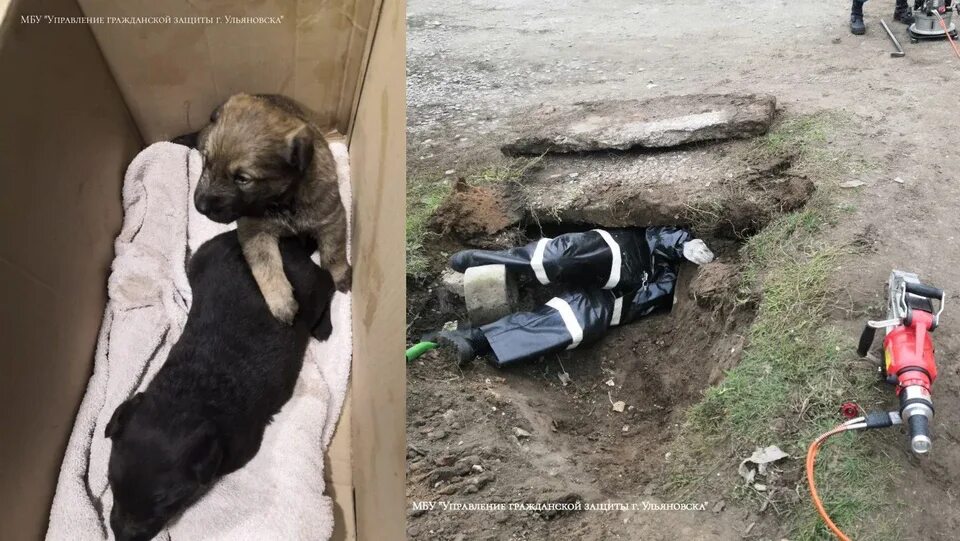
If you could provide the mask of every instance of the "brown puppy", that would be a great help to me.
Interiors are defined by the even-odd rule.
[[[236,94],[211,114],[211,122],[196,135],[196,146],[204,156],[204,169],[194,196],[197,211],[222,224],[238,220],[238,232],[245,257],[272,314],[281,321],[291,322],[298,309],[291,286],[284,273],[278,243],[279,237],[305,234],[314,238],[319,248],[322,266],[331,273],[338,290],[345,291],[351,288],[351,268],[347,262],[346,229],[346,213],[340,198],[334,159],[312,113],[291,99],[282,96]],[[190,141],[189,135],[180,139]]]

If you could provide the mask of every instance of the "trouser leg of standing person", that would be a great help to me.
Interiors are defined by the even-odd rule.
[[[907,25],[913,24],[915,21],[912,8],[908,4],[908,0],[897,0],[896,3],[893,19]]]
[[[866,29],[863,17],[863,6],[866,0],[853,0],[852,4],[850,22],[850,32],[856,35],[862,35],[865,33]]]

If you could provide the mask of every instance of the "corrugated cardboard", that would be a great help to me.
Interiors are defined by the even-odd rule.
[[[121,220],[120,190],[124,169],[143,143],[87,26],[27,26],[8,21],[0,42],[0,228],[0,387],[0,538],[34,540],[45,532],[48,510],[66,442],[90,372],[93,351],[105,301],[107,268],[112,258],[112,244]],[[81,12],[72,0],[17,0],[10,6],[10,16],[36,12],[78,16]]]
[[[341,133],[346,133],[354,109],[360,75],[373,17],[380,3],[373,0],[265,0],[260,2],[164,0],[79,0],[85,14],[92,17],[180,17],[189,20],[204,17],[220,21],[209,24],[124,24],[96,25],[92,28],[130,108],[148,143],[169,138],[199,128],[208,120],[211,111],[228,96],[237,92],[286,94],[312,108]],[[260,17],[271,22],[257,23],[231,23],[230,20]]]
[[[352,381],[353,482],[355,489],[358,539],[397,540],[405,538],[405,365],[403,354],[405,338],[405,238],[404,219],[405,183],[405,67],[404,48],[396,45],[405,42],[405,12],[397,2],[385,2],[379,17],[352,132],[350,147],[356,206],[354,236],[354,359]]]

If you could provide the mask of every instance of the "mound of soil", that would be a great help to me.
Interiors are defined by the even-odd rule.
[[[721,262],[716,262],[702,267],[691,285],[690,295],[700,306],[708,308],[722,307],[724,303],[729,301],[736,293],[739,283],[739,268],[733,264]]]
[[[443,202],[431,218],[430,228],[443,235],[451,236],[463,242],[475,244],[498,234],[517,224],[522,217],[519,204],[513,201],[503,184],[491,184],[479,186],[471,186],[461,177],[456,183],[452,192]]]

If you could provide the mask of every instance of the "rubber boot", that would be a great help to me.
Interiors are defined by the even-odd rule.
[[[866,29],[863,18],[863,5],[866,0],[853,0],[851,11],[850,28],[851,33],[855,35],[861,35],[865,34]]]
[[[913,24],[915,20],[912,9],[908,5],[906,0],[897,0],[893,18],[895,20],[907,25]]]
[[[484,355],[490,352],[491,348],[485,336],[481,330],[477,328],[452,331],[441,331],[432,339],[442,348],[452,350],[455,354],[459,366],[463,366],[470,363],[479,356]]]

